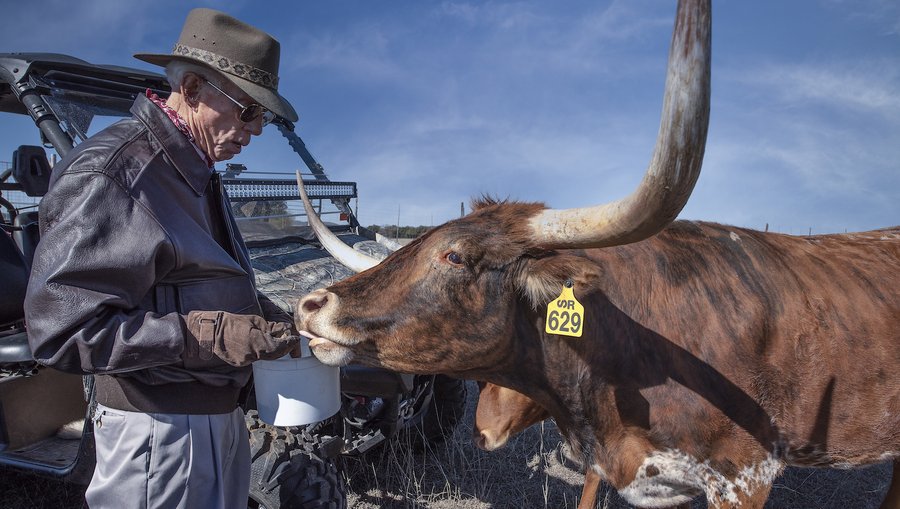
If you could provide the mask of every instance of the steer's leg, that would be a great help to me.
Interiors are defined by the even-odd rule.
[[[601,479],[600,477],[592,467],[588,466],[586,470],[584,486],[582,492],[582,496],[577,509],[594,509],[597,501],[597,495]]]
[[[898,460],[893,462],[893,474],[889,490],[880,508],[883,509],[900,509],[900,460]]]
[[[745,495],[743,494],[739,495],[740,503],[736,506],[742,509],[763,509],[771,491],[771,483],[761,486],[757,486],[755,491],[749,495]]]
[[[708,509],[763,509],[766,502],[771,491],[772,483],[756,483],[753,487],[753,492],[747,493],[740,490],[732,494],[736,495],[737,500],[732,499],[728,500],[719,499],[713,500],[708,500]],[[686,508],[690,507],[689,503]]]

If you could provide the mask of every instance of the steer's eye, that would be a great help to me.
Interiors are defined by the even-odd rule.
[[[454,265],[462,265],[463,261],[462,256],[458,253],[454,251],[451,251],[446,254],[446,258],[448,262]]]

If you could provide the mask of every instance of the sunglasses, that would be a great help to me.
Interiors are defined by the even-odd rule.
[[[264,126],[274,121],[276,115],[258,103],[252,103],[246,106],[232,97],[223,90],[208,80],[202,78],[206,83],[230,100],[236,105],[241,108],[238,118],[245,123],[249,123],[254,121],[262,115],[262,125]]]

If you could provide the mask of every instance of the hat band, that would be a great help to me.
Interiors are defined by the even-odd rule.
[[[254,67],[228,58],[209,51],[180,44],[176,44],[173,50],[173,54],[192,58],[201,61],[217,70],[245,79],[261,86],[275,90],[277,89],[279,79],[277,75],[268,72]]]

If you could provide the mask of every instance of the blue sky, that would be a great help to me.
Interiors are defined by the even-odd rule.
[[[136,52],[169,52],[190,7],[206,6],[220,9],[274,34],[282,43],[281,91],[301,114],[298,131],[332,179],[359,182],[358,212],[363,224],[401,224],[438,224],[459,215],[460,203],[484,194],[569,208],[610,201],[628,194],[640,179],[650,157],[658,126],[667,54],[675,2],[659,0],[579,1],[312,1],[158,2],[45,0],[0,2],[0,52],[47,51],[66,53],[94,62],[154,69],[130,56]],[[752,2],[720,1],[713,4],[712,113],[704,167],[694,193],[680,217],[799,234],[862,230],[900,224],[900,4],[894,0],[757,0]],[[293,172],[300,164],[274,129],[254,142],[237,160],[256,170]],[[35,142],[34,127],[0,113],[0,160],[8,160],[17,144]]]

